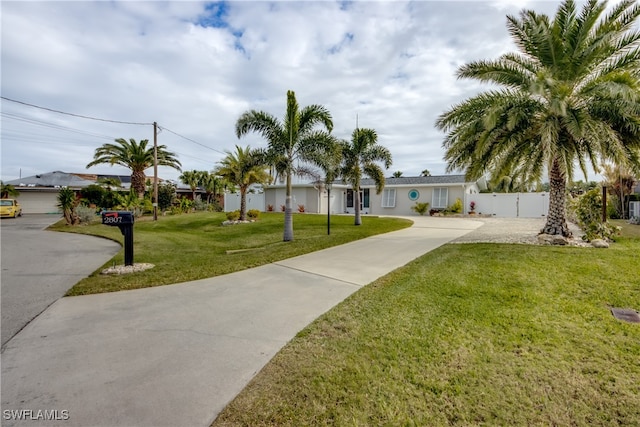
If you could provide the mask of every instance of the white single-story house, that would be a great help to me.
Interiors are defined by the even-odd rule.
[[[453,204],[458,198],[463,202],[464,212],[468,211],[470,198],[486,188],[486,180],[470,181],[466,180],[464,175],[444,175],[440,176],[386,178],[384,189],[380,194],[376,194],[374,180],[366,178],[361,181],[360,198],[361,210],[362,214],[381,215],[418,215],[410,208],[418,202],[423,203],[429,203],[429,209],[445,209]],[[292,189],[293,205],[294,211],[304,209],[305,212],[318,213],[327,213],[329,191],[323,183],[308,183],[306,184],[294,184]],[[341,181],[337,181],[330,187],[330,213],[351,213],[355,212],[354,203],[354,194],[351,186]],[[264,190],[265,204],[265,210],[281,211],[285,203],[286,188],[284,184],[265,186]]]

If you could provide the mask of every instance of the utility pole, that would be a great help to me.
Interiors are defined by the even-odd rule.
[[[154,178],[153,189],[154,193],[153,200],[153,215],[154,221],[157,221],[158,199],[158,167],[157,144],[157,122],[153,121],[154,133]]]

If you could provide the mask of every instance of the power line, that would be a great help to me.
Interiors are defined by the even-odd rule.
[[[2,96],[0,96],[1,99],[12,102],[44,110],[56,113],[61,114],[92,120],[121,124],[136,125],[153,126],[153,123],[131,122],[121,121],[106,119],[98,118],[76,114],[53,109],[32,104],[12,99]]]
[[[227,154],[223,152],[214,148],[207,146],[198,142],[194,140],[179,134],[165,127],[158,125],[159,129],[164,130],[184,139],[189,141],[200,146],[219,153],[222,154]]]

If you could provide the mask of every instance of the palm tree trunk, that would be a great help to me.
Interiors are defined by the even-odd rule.
[[[292,206],[292,187],[291,172],[287,170],[286,181],[286,194],[285,207],[284,230],[283,241],[293,241],[293,229]]]
[[[239,220],[241,221],[245,221],[246,219],[246,197],[247,187],[240,187],[241,200],[240,209],[240,216]]]
[[[354,198],[355,218],[354,225],[358,226],[361,225],[361,218],[360,201],[359,188],[355,187],[353,191],[354,191]]]
[[[550,188],[549,209],[545,226],[541,231],[541,234],[557,235],[561,235],[565,237],[572,237],[566,221],[566,179],[565,175],[560,169],[557,159],[554,159],[549,175],[550,179]]]
[[[139,199],[142,199],[144,196],[146,185],[145,186],[146,177],[143,171],[137,171],[133,170],[131,177],[131,186],[137,194]]]

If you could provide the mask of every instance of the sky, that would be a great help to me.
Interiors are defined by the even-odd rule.
[[[426,168],[434,175],[446,174],[442,132],[434,128],[437,117],[452,106],[491,87],[474,81],[456,79],[456,69],[472,60],[493,59],[516,48],[506,31],[506,15],[517,15],[524,7],[553,16],[560,2],[503,0],[465,1],[242,1],[220,2],[162,1],[2,1],[0,5],[1,23],[1,95],[1,125],[1,180],[6,181],[53,171],[104,174],[130,174],[124,167],[104,165],[86,168],[98,147],[119,138],[153,141],[153,121],[159,125],[158,143],[177,155],[183,170],[212,170],[228,151],[236,146],[266,147],[266,141],[256,133],[237,139],[234,125],[243,111],[263,110],[281,119],[286,111],[286,90],[293,90],[301,107],[314,104],[326,106],[333,118],[333,135],[347,140],[356,126],[376,129],[379,143],[390,150],[394,161],[386,176],[400,170],[404,176],[417,176]],[[160,166],[159,177],[177,181],[180,172]]]

